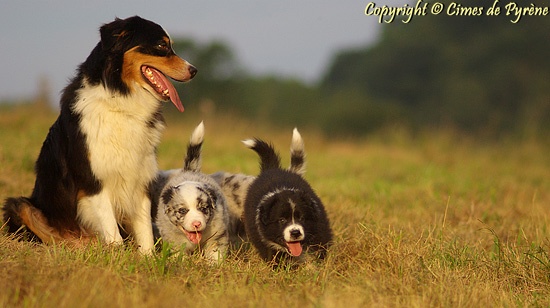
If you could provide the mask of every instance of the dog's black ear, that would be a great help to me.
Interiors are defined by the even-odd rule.
[[[263,225],[267,225],[269,222],[269,218],[270,212],[274,202],[275,202],[274,198],[273,197],[263,202],[259,207],[259,216],[260,220]]]
[[[197,189],[207,196],[207,202],[210,207],[215,208],[217,204],[219,196],[217,190],[211,185],[204,183],[200,185],[197,185]]]
[[[127,22],[124,20],[117,18],[112,22],[104,25],[100,28],[101,44],[103,50],[111,50],[116,51],[118,46],[122,46],[122,44],[116,44],[123,41],[129,34],[124,30]]]
[[[208,185],[205,187],[208,196],[211,202],[211,207],[214,208],[216,207],[218,201],[218,197],[217,193],[212,186]]]
[[[163,202],[163,204],[167,204],[172,200],[175,188],[176,189],[178,188],[176,187],[169,187],[162,193],[161,198]]]
[[[212,192],[211,196],[212,202],[212,207],[216,207],[218,200],[218,194],[216,192]]]
[[[306,204],[306,209],[308,210],[309,214],[312,218],[316,220],[319,219],[320,215],[320,209],[318,204],[315,199],[303,196],[301,197],[301,201],[305,206]]]

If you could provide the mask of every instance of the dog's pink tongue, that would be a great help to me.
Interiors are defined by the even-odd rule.
[[[172,102],[180,112],[184,112],[184,108],[180,99],[178,93],[175,88],[169,80],[159,71],[151,67],[144,66],[142,69],[145,70],[150,69],[153,75],[153,79],[160,87],[160,89],[156,89],[162,94],[163,90],[168,90],[169,97]]]
[[[187,235],[188,238],[192,243],[197,244],[199,243],[202,237],[202,233],[200,232],[188,232]]]
[[[170,98],[172,102],[180,112],[184,112],[184,108],[180,99],[178,93],[175,88],[170,81],[166,80],[166,77],[165,79],[166,83],[166,87],[168,88]]]
[[[300,242],[287,242],[287,246],[289,250],[291,255],[296,257],[301,255],[302,251],[302,246]]]

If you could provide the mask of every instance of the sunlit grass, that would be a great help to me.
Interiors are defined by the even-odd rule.
[[[488,144],[444,132],[435,132],[413,137],[402,131],[387,132],[359,140],[327,140],[311,129],[301,129],[308,156],[306,177],[324,201],[335,233],[335,242],[324,262],[312,262],[295,269],[285,267],[275,270],[263,261],[247,246],[232,254],[219,266],[210,265],[198,256],[186,257],[172,253],[165,247],[152,256],[142,257],[129,245],[122,247],[108,247],[95,242],[82,249],[67,248],[62,244],[47,246],[18,241],[10,236],[0,234],[0,306],[89,307],[147,307],[193,305],[245,307],[319,306],[324,307],[395,306],[417,307],[436,306],[550,306],[550,254],[549,229],[550,182],[547,175],[550,169],[549,146],[530,142],[495,142]],[[292,127],[279,128],[226,116],[187,113],[167,116],[168,126],[158,151],[160,167],[166,169],[180,167],[190,132],[201,120],[205,120],[206,134],[203,155],[203,169],[206,173],[221,170],[254,174],[258,172],[257,156],[239,143],[242,139],[258,136],[273,142],[287,165]],[[4,109],[0,114],[0,198],[30,194],[34,183],[33,165],[44,138],[56,115],[45,111],[36,112],[31,105]]]

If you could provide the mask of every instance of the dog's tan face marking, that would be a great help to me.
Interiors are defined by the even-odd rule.
[[[186,61],[178,56],[172,51],[171,42],[168,37],[163,37],[162,42],[165,44],[160,44],[154,47],[159,50],[166,52],[166,56],[159,56],[142,53],[139,50],[141,46],[134,47],[124,53],[124,61],[122,75],[122,79],[129,84],[130,81],[143,82],[143,78],[141,76],[141,66],[145,65],[150,66],[160,71],[165,75],[177,81],[184,82],[191,80],[194,76],[194,75],[190,69],[192,66]]]
[[[87,196],[87,194],[84,190],[80,189],[82,190],[78,190],[77,196],[77,200],[81,200],[83,198]]]
[[[134,89],[133,85],[146,89],[160,101],[164,101],[171,100],[180,111],[184,111],[177,92],[167,77],[180,82],[185,82],[190,80],[194,77],[196,70],[193,66],[173,52],[170,39],[164,36],[154,48],[158,52],[166,55],[154,55],[141,52],[142,46],[137,46],[125,52],[123,58],[122,74],[121,75],[122,80],[131,90]]]

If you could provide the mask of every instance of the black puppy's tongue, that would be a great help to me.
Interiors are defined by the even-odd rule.
[[[302,251],[302,247],[301,242],[287,242],[287,246],[289,251],[291,255],[296,257],[301,255]]]

